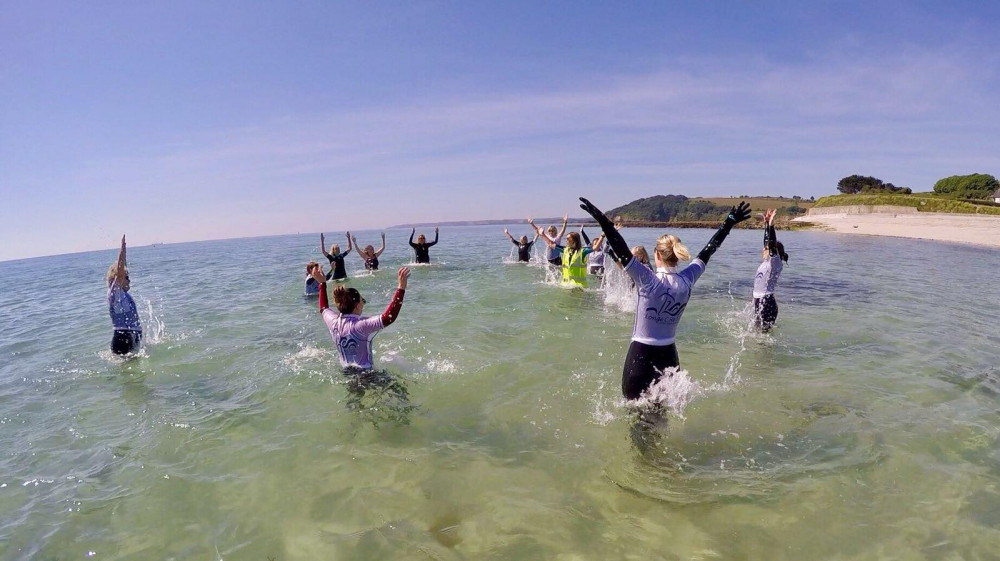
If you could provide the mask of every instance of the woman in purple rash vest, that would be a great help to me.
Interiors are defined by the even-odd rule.
[[[638,302],[632,339],[623,367],[622,390],[627,399],[636,399],[659,379],[665,369],[680,365],[674,338],[677,326],[690,296],[691,288],[703,272],[708,261],[727,236],[734,225],[750,217],[750,205],[744,202],[733,208],[715,234],[690,265],[679,272],[675,269],[678,262],[689,257],[687,250],[675,236],[665,235],[658,238],[654,254],[656,272],[644,266],[633,255],[624,239],[604,213],[586,199],[581,197],[581,207],[599,223],[614,254],[637,287]]]

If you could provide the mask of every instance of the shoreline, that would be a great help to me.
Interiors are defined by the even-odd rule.
[[[949,213],[913,213],[901,214],[885,212],[859,213],[842,212],[838,213],[807,215],[793,219],[793,222],[813,224],[815,230],[846,234],[904,238],[975,245],[982,247],[1000,248],[1000,217]]]

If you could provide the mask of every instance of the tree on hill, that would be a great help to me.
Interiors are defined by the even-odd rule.
[[[941,179],[935,183],[933,191],[938,194],[946,195],[950,197],[966,199],[988,199],[994,191],[1000,188],[1000,184],[994,176],[987,174],[971,174],[963,176],[952,176]]]
[[[877,178],[868,176],[861,176],[856,174],[841,179],[838,183],[838,190],[842,193],[848,194],[867,193],[878,193],[885,192],[911,194],[912,190],[909,188],[896,186],[891,183],[885,183],[881,180]]]

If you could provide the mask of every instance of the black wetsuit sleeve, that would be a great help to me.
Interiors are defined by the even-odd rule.
[[[590,239],[583,228],[581,228],[580,232],[585,242],[588,246],[592,243]]]
[[[611,257],[619,262],[623,267],[627,266],[633,257],[627,243],[618,231],[616,230],[611,222],[605,218],[606,226],[604,221],[599,221],[606,238],[608,245],[608,252]]]
[[[629,248],[623,237],[614,227],[612,221],[608,219],[606,215],[586,199],[581,197],[581,207],[590,214],[599,224],[605,236],[612,255],[623,267],[627,266],[633,257]]]
[[[409,238],[409,246],[413,248],[416,248],[417,246],[414,242],[413,240],[415,232],[411,232],[411,234]]]
[[[770,255],[776,255],[777,251],[777,244],[775,228],[772,224],[765,225],[764,242],[764,246],[766,246]]]
[[[698,259],[707,264],[710,258],[720,246],[729,234],[733,226],[749,217],[749,205],[741,201],[739,207],[733,207],[717,231],[698,255]]]
[[[433,242],[426,244],[427,247],[430,247],[435,245],[438,243],[439,235],[439,234],[436,230],[435,234],[435,238]]]
[[[512,244],[520,246],[520,242],[512,238],[509,240],[513,243]]]

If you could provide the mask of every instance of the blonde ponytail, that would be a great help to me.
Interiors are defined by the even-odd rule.
[[[675,266],[679,260],[686,261],[690,259],[690,254],[686,246],[682,244],[677,236],[666,234],[658,238],[655,247],[655,252],[663,263],[669,266]]]

